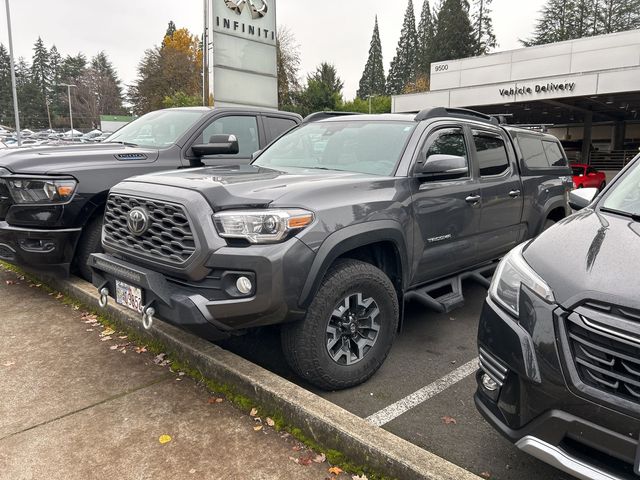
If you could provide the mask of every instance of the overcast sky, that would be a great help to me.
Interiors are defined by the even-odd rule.
[[[31,60],[33,44],[39,35],[48,47],[55,44],[63,55],[84,52],[89,58],[102,50],[108,53],[124,84],[132,83],[136,76],[136,67],[146,49],[161,42],[169,20],[173,20],[178,28],[185,27],[200,36],[202,29],[202,0],[113,0],[99,2],[95,0],[10,0],[15,54]],[[345,84],[344,97],[354,98],[367,56],[375,15],[379,18],[385,65],[386,69],[394,56],[407,4],[406,0],[278,0],[278,24],[287,26],[294,34],[301,50],[303,77],[323,60],[334,63]],[[499,45],[498,50],[505,50],[519,47],[518,39],[529,37],[544,0],[494,0],[492,6],[495,31]],[[7,44],[6,16],[3,1],[0,5],[0,43]],[[418,19],[423,0],[414,0]]]

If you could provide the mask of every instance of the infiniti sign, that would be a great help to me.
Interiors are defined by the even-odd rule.
[[[249,4],[250,11],[253,19],[258,19],[264,17],[267,13],[269,9],[268,5],[266,0],[224,0],[226,6],[233,11],[239,15],[241,14],[246,4]],[[258,9],[257,3],[261,6]]]

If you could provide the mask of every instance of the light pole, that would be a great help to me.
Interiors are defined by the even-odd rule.
[[[71,96],[70,92],[72,87],[76,88],[76,85],[68,84],[60,84],[60,86],[67,87],[68,93],[69,112],[70,116],[71,138],[71,140],[73,143],[74,135],[73,119],[72,112]]]
[[[17,142],[19,147],[22,143],[21,138],[17,92],[16,85],[15,70],[11,26],[10,11],[9,0],[5,0],[7,21],[10,63],[12,87],[14,114]]]

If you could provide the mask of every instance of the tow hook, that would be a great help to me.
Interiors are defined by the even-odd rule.
[[[105,308],[107,306],[108,302],[109,290],[105,287],[104,287],[99,290],[100,297],[99,301],[99,305],[101,308]]]
[[[150,330],[152,328],[155,312],[156,314],[155,309],[151,307],[148,307],[144,310],[142,318],[143,326],[146,330]]]

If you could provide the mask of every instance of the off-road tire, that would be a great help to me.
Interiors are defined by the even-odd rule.
[[[291,368],[301,377],[314,385],[326,390],[338,390],[361,384],[372,376],[383,363],[389,352],[397,331],[399,316],[399,306],[396,290],[386,274],[371,264],[351,259],[344,259],[336,262],[327,273],[303,320],[283,326],[281,332],[281,341],[284,355]],[[380,328],[374,344],[358,363],[350,365],[339,365],[329,354],[327,347],[327,329],[332,313],[340,301],[351,294],[362,293],[376,302],[380,312]]]
[[[101,237],[103,218],[101,215],[92,220],[85,228],[76,248],[76,254],[74,260],[75,269],[82,278],[88,281],[92,281],[92,273],[87,264],[89,257],[92,253],[103,253],[101,241]]]

